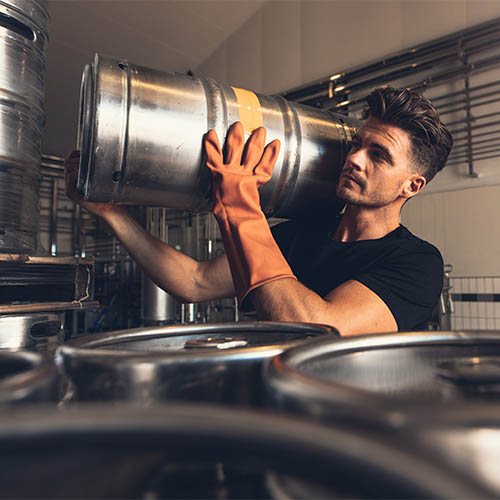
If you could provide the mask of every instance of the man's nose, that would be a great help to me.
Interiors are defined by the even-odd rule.
[[[348,154],[347,162],[353,167],[362,170],[365,168],[366,162],[366,150],[365,152],[362,148],[352,152]]]

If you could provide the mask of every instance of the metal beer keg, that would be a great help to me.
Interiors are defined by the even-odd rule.
[[[208,401],[235,404],[260,405],[262,397],[261,367],[264,361],[296,343],[320,335],[335,339],[338,334],[336,330],[327,326],[293,323],[267,322],[232,323],[144,328],[89,335],[71,340],[59,348],[57,358],[74,390],[73,401],[110,401],[125,400],[146,403],[168,400]]]
[[[408,411],[425,406],[433,409],[454,402],[479,402],[500,400],[500,333],[493,331],[471,331],[463,332],[420,332],[398,333],[353,337],[331,342],[327,340],[312,340],[309,344],[288,350],[272,360],[266,368],[265,379],[269,399],[280,406],[325,419],[343,414],[350,418],[363,418],[363,409],[379,416],[380,423],[391,424],[390,412]]]
[[[0,407],[21,404],[40,402],[54,402],[58,400],[58,380],[56,368],[52,361],[40,354],[23,351],[11,351],[5,350],[0,352]]]
[[[47,313],[16,314],[0,315],[0,349],[25,349],[39,351],[47,351],[53,354],[58,344],[62,342],[64,323],[64,313],[60,313],[46,312]]]
[[[74,499],[157,498],[167,499],[200,498],[252,498],[257,499],[288,498],[493,498],[492,493],[438,460],[430,453],[423,453],[417,448],[412,449],[404,441],[378,436],[358,427],[325,427],[296,418],[261,412],[214,407],[207,405],[170,405],[145,408],[130,405],[102,406],[87,405],[58,411],[37,408],[0,415],[0,467],[3,473],[0,498]]]
[[[211,206],[211,175],[203,160],[202,139],[209,129],[215,129],[222,143],[231,124],[241,120],[247,135],[259,126],[266,126],[268,141],[276,138],[281,141],[281,151],[271,180],[260,189],[262,207],[268,216],[291,218],[313,210],[336,214],[344,204],[334,197],[339,175],[349,148],[352,135],[361,122],[352,118],[289,102],[279,96],[267,96],[220,84],[211,79],[157,71],[132,64],[125,60],[115,60],[96,55],[92,64],[85,68],[82,78],[78,142],[81,153],[78,186],[87,201],[108,202],[176,208],[191,211],[209,210]]]
[[[42,133],[45,121],[44,112],[44,97],[45,51],[48,39],[49,14],[46,0],[0,0],[0,46],[2,53],[0,60],[0,253],[33,251],[36,247],[39,224],[39,188],[41,175],[40,166]]]

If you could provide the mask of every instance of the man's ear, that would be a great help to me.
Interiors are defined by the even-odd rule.
[[[425,177],[421,175],[414,174],[407,180],[403,188],[402,196],[409,199],[419,193],[425,186],[427,181]]]

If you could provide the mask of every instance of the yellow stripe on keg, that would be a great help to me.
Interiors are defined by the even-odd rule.
[[[235,94],[238,105],[239,119],[243,126],[246,137],[247,136],[251,135],[252,132],[263,125],[263,114],[261,105],[256,94],[250,91],[244,89],[232,87]]]

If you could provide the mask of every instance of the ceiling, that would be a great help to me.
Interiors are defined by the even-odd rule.
[[[50,0],[51,15],[50,40],[47,54],[46,77],[46,124],[43,153],[63,156],[74,147],[76,139],[80,83],[83,67],[89,63],[96,52],[117,58],[124,58],[146,67],[184,73],[195,68],[215,51],[217,47],[248,20],[263,4],[265,0],[114,0]]]

